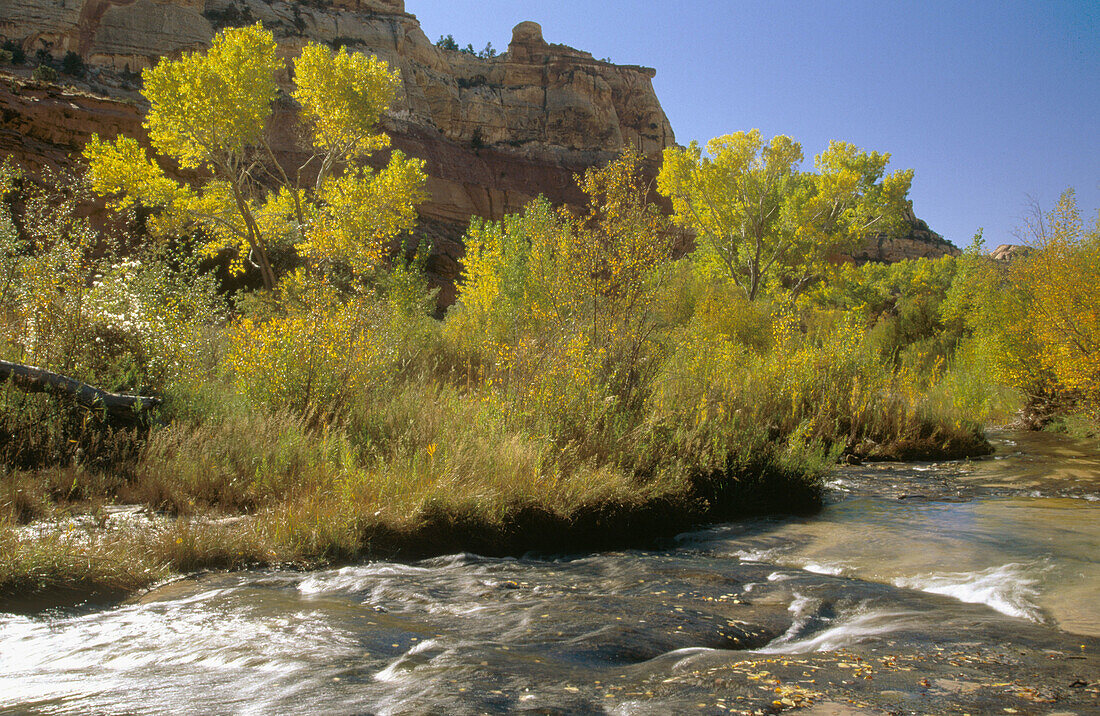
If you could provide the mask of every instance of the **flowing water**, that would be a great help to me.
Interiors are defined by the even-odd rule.
[[[976,462],[843,467],[829,484],[827,508],[810,518],[762,519],[719,525],[680,536],[658,549],[500,559],[460,554],[408,564],[373,562],[321,572],[260,571],[210,575],[175,582],[119,607],[35,616],[0,614],[0,711],[24,713],[481,713],[485,712],[592,713],[750,712],[757,707],[777,710],[816,703],[816,713],[863,713],[862,708],[918,713],[969,704],[973,712],[1002,712],[1006,697],[1023,706],[1016,713],[1051,713],[1044,703],[1072,702],[1074,713],[1100,713],[1096,687],[1100,624],[1100,456],[1079,443],[1052,435],[997,435],[997,456]]]

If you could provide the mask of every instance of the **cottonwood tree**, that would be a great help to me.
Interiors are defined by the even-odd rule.
[[[492,334],[514,340],[519,332],[581,331],[598,343],[612,334],[619,335],[648,312],[653,293],[650,279],[655,271],[671,259],[672,248],[666,220],[647,200],[642,157],[633,147],[602,168],[591,168],[577,180],[588,198],[587,212],[578,216],[565,209],[554,210],[544,198],[527,204],[524,214],[506,217],[502,222],[473,221],[465,242],[464,279],[459,288],[460,310],[485,325],[493,325]]]
[[[757,129],[714,138],[706,146],[707,157],[696,141],[686,148],[666,148],[657,190],[672,201],[676,223],[695,232],[700,262],[738,284],[750,301],[756,299],[770,276],[778,276],[796,294],[818,278],[829,259],[854,249],[871,233],[892,230],[901,224],[912,176],[911,169],[884,176],[890,155],[864,151],[844,142],[831,142],[827,150],[815,158],[815,171],[801,171],[802,146],[787,136],[778,135],[766,143]]]
[[[357,273],[367,272],[382,260],[394,237],[412,226],[424,186],[423,161],[394,151],[387,166],[377,172],[357,162],[390,142],[376,127],[401,82],[397,72],[375,57],[309,44],[294,62],[295,88],[290,96],[299,103],[301,120],[309,128],[309,159],[291,173],[275,157],[267,134],[279,89],[276,76],[285,69],[271,32],[259,25],[228,29],[216,35],[208,51],[188,53],[178,60],[164,60],[143,72],[144,94],[151,104],[145,123],[153,150],[202,178],[190,184],[171,179],[135,138],[120,137],[109,143],[94,135],[85,150],[94,190],[121,208],[138,204],[158,210],[149,225],[156,234],[201,229],[207,240],[202,251],[212,255],[229,248],[237,255],[231,268],[242,272],[249,263],[258,269],[267,290],[277,283],[270,253],[277,247],[294,246],[303,258],[316,262],[341,262]]]
[[[617,405],[639,400],[645,372],[657,364],[646,359],[655,349],[651,338],[657,323],[655,307],[661,273],[671,261],[672,248],[667,219],[647,198],[643,157],[633,147],[604,167],[588,169],[577,181],[588,198],[587,212],[575,214],[566,208],[554,209],[544,197],[529,203],[521,215],[506,216],[502,222],[473,221],[465,240],[464,273],[457,304],[447,315],[447,329],[486,358],[480,366],[511,395],[511,405],[535,421],[550,415],[558,427],[575,425],[567,415],[588,421]]]
[[[995,260],[979,254],[985,247],[979,244],[965,256],[966,272],[953,288],[951,313],[963,316],[981,343],[988,349],[999,379],[1026,394],[1040,424],[1050,417],[1050,411],[1074,403],[1100,422],[1100,216],[1088,223],[1083,219],[1073,190],[1067,190],[1048,213],[1035,208],[1021,232],[1029,250],[1006,260]]]
[[[1095,416],[1100,417],[1100,215],[1091,226],[1083,222],[1073,190],[1067,190],[1043,221],[1033,225],[1035,253],[1020,263],[1020,282],[1031,289],[1035,329],[1043,347],[1042,362],[1050,366],[1062,386],[1082,398],[1092,409]]]

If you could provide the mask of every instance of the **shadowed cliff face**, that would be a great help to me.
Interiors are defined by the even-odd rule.
[[[23,79],[0,84],[0,155],[10,154],[27,167],[68,164],[93,132],[109,138],[121,133],[140,136],[144,102],[137,73],[159,60],[206,47],[218,28],[261,22],[275,33],[282,54],[290,59],[309,41],[375,54],[400,70],[403,84],[384,126],[397,149],[427,160],[430,198],[421,208],[422,230],[436,243],[429,269],[442,289],[441,304],[450,304],[462,250],[460,239],[471,215],[500,218],[541,193],[557,203],[580,202],[573,175],[610,159],[628,145],[636,145],[651,161],[655,174],[663,148],[676,144],[674,134],[652,88],[653,69],[600,62],[584,51],[546,42],[536,22],[519,23],[506,53],[491,59],[440,49],[425,36],[415,16],[406,12],[403,0],[317,0],[308,3],[265,0],[6,0],[0,7],[0,37],[18,42],[30,58],[42,48],[59,58],[71,51],[81,56],[90,68],[73,91],[27,81],[29,68],[14,70]],[[868,246],[866,259],[888,259],[941,254],[952,247],[930,231],[931,243]],[[298,150],[297,130],[290,107],[279,107],[273,127],[277,150],[290,160]]]

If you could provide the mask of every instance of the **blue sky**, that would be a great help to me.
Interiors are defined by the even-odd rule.
[[[656,67],[655,89],[681,144],[744,129],[759,128],[765,135],[788,134],[802,143],[807,158],[821,151],[832,138],[893,154],[892,167],[916,170],[911,195],[917,215],[952,242],[964,247],[980,226],[989,245],[1010,242],[1031,197],[1050,207],[1066,187],[1075,187],[1082,210],[1091,221],[1100,205],[1100,2],[1037,0],[1033,2],[956,0],[783,2],[779,0],[645,2],[640,0],[517,2],[513,0],[406,0],[407,10],[417,16],[430,39],[451,33],[462,46],[507,48],[513,26],[526,19],[541,23],[547,41],[567,44],[620,63]]]

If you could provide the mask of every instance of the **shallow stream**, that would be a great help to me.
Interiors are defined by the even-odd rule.
[[[808,707],[807,713],[1100,713],[1100,455],[1081,443],[1051,435],[1001,434],[994,458],[973,462],[843,467],[828,484],[828,506],[814,517],[746,520],[681,535],[659,549],[505,559],[459,554],[408,564],[373,562],[322,572],[260,571],[210,575],[174,582],[122,606],[32,617],[0,613],[0,711],[19,713],[424,713],[526,712],[531,713],[746,713]]]

